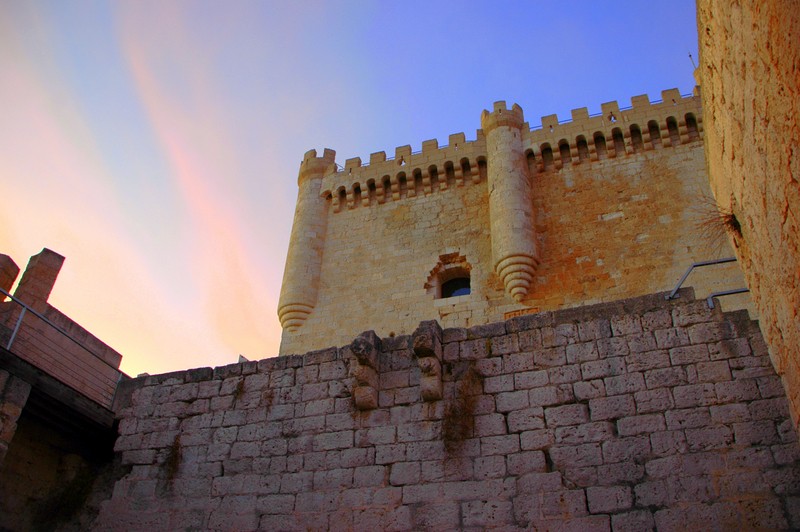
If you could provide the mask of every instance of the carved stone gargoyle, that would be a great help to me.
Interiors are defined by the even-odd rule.
[[[413,349],[421,371],[420,382],[420,395],[424,401],[433,401],[440,400],[443,396],[442,373],[441,363],[442,359],[442,329],[436,320],[421,322],[413,335]]]
[[[351,375],[355,380],[353,395],[356,408],[360,410],[370,410],[378,407],[378,357],[382,347],[381,340],[373,330],[361,333],[349,346],[355,357],[355,363],[351,367]]]

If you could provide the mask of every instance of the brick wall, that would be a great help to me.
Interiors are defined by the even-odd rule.
[[[367,333],[349,346],[210,369],[206,368],[136,379],[130,403],[121,410],[117,451],[131,468],[102,507],[96,529],[385,530],[477,528],[638,530],[656,525],[661,530],[757,528],[782,529],[800,526],[800,452],[779,378],[775,374],[757,326],[742,313],[722,314],[684,290],[678,300],[666,301],[662,294],[549,313],[530,315],[468,329],[439,329],[434,323],[423,324],[414,335],[379,339]],[[442,399],[438,400],[429,365],[421,374],[421,356],[441,361]],[[355,384],[369,383],[377,392],[377,404],[353,400]],[[373,378],[358,369],[371,364]]]

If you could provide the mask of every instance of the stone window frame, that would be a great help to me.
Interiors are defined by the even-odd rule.
[[[465,257],[458,252],[441,254],[437,263],[430,272],[424,287],[427,293],[433,296],[434,300],[446,299],[450,299],[454,297],[467,297],[473,293],[471,274],[472,267]],[[456,279],[465,279],[469,280],[470,293],[468,294],[450,296],[444,297],[442,293],[442,288],[446,283]]]

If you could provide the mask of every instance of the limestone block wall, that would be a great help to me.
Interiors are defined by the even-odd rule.
[[[514,149],[488,150],[484,130],[478,130],[475,140],[467,141],[463,133],[451,135],[447,147],[434,140],[423,142],[421,151],[413,154],[410,146],[399,147],[391,160],[382,152],[371,155],[369,165],[356,158],[347,160],[342,170],[324,175],[319,189],[327,202],[325,238],[318,274],[292,275],[293,283],[315,283],[316,305],[298,327],[284,329],[280,354],[292,354],[348,342],[368,324],[381,336],[410,334],[421,320],[438,320],[445,327],[465,327],[493,322],[518,314],[564,308],[636,296],[671,289],[691,263],[733,254],[727,241],[709,238],[702,221],[708,219],[710,195],[704,161],[702,116],[699,99],[673,90],[663,92],[661,102],[650,102],[646,96],[634,97],[630,108],[621,109],[615,101],[602,106],[603,115],[590,117],[585,108],[573,111],[571,121],[563,122],[554,115],[542,118],[542,126],[531,130],[517,105],[510,110],[498,103],[490,118],[500,109],[516,117],[514,132],[503,125]],[[504,288],[491,247],[502,242],[502,256],[538,257],[524,274],[534,276],[526,295],[517,302]],[[508,190],[507,209],[518,212],[526,231],[492,229],[492,216],[501,217],[503,204],[496,201],[490,210],[489,176],[495,171],[498,180],[513,172],[520,178]],[[744,286],[736,264],[697,272],[688,281],[701,294]],[[438,279],[451,269],[469,272],[472,294],[437,300]],[[309,265],[288,262],[287,271],[301,271]],[[514,227],[510,212],[497,227]],[[514,160],[501,159],[507,151]],[[515,131],[523,138],[514,140]]]
[[[698,70],[707,124],[706,146],[711,184],[717,201],[730,220],[730,233],[754,299],[776,368],[783,377],[795,419],[800,418],[800,232],[800,154],[800,44],[800,8],[794,0],[728,2],[723,0],[699,0],[698,5],[698,30],[700,49],[700,66]]]
[[[724,314],[683,290],[679,299],[666,302],[664,293],[579,308],[522,316],[477,327],[440,329],[436,323],[423,323],[414,335],[379,338],[367,333],[349,346],[216,368],[204,368],[136,379],[130,404],[121,409],[117,450],[131,471],[116,484],[93,527],[100,530],[210,529],[215,530],[418,530],[422,529],[601,530],[787,529],[800,527],[800,451],[779,378],[775,374],[756,323],[741,312]],[[375,365],[377,405],[353,404],[354,369],[364,363]],[[421,394],[421,359],[441,358],[442,400],[427,380]]]

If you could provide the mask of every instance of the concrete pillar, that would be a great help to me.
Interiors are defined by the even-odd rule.
[[[327,226],[328,206],[325,198],[320,196],[322,179],[328,170],[335,171],[335,151],[325,148],[323,157],[317,157],[316,150],[311,150],[305,154],[299,173],[298,182],[299,189],[294,220],[290,240],[278,309],[278,316],[284,331],[293,332],[300,328],[315,306],[317,298],[326,230]]]
[[[522,109],[516,104],[509,111],[504,101],[494,103],[494,112],[484,110],[481,117],[481,126],[486,137],[488,160],[487,160],[492,258],[494,270],[503,281],[506,291],[515,301],[520,302],[527,296],[533,283],[535,270],[539,263],[534,226],[534,214],[532,198],[532,181],[523,149],[522,138],[526,128]]]

